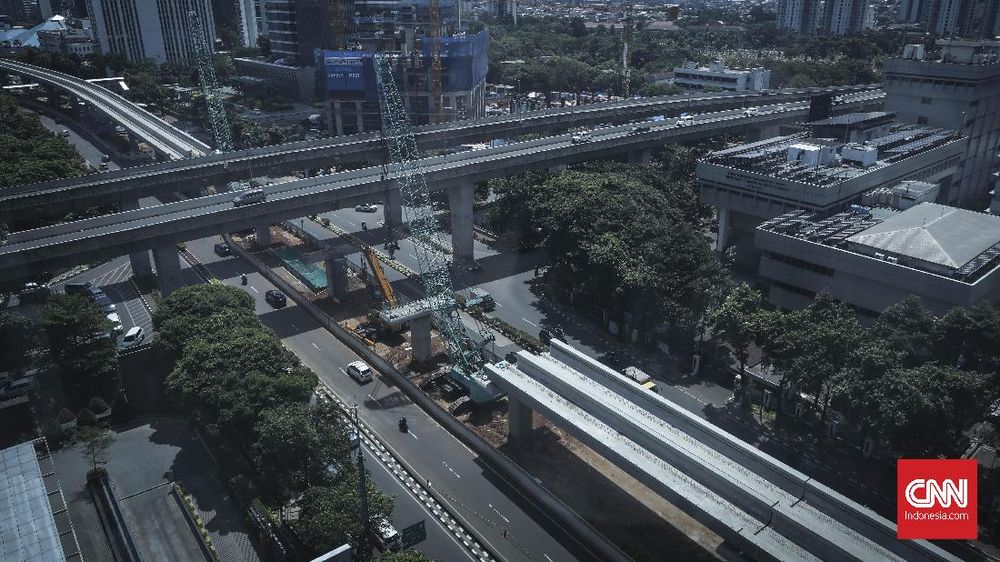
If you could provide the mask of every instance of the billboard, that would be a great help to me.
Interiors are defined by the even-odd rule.
[[[369,60],[372,54],[361,51],[317,51],[317,65],[324,70],[326,90],[331,93],[338,92],[364,92],[366,88],[368,71],[371,67]]]

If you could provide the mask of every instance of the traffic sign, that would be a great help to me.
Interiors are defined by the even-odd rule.
[[[403,529],[400,534],[401,536],[402,549],[407,549],[427,539],[426,538],[425,520],[421,520]]]

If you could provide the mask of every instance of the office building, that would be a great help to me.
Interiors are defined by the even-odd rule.
[[[300,67],[247,58],[234,58],[234,64],[237,75],[235,80],[241,84],[245,90],[252,90],[265,95],[280,95],[292,100],[312,101],[315,97],[316,87],[316,73],[313,67]]]
[[[212,8],[216,26],[234,28],[239,32],[242,46],[247,47],[256,47],[259,35],[260,17],[260,0],[212,0]]]
[[[209,37],[209,45],[214,44],[215,36],[214,17],[210,0],[88,0],[88,8],[91,14],[96,37],[103,53],[124,55],[129,61],[138,62],[149,59],[158,63],[187,64],[191,56],[192,42],[188,13],[191,9],[197,12]]]
[[[5,15],[11,18],[13,22],[24,25],[31,26],[43,21],[47,20],[60,11],[58,8],[61,6],[60,0],[0,0],[0,15]]]
[[[740,265],[752,268],[758,263],[753,241],[754,231],[761,222],[794,210],[804,210],[822,217],[830,216],[860,202],[864,193],[883,186],[893,186],[904,180],[918,180],[939,185],[943,193],[950,184],[965,150],[966,139],[957,133],[935,127],[897,123],[891,113],[874,112],[842,115],[809,124],[809,131],[733,147],[710,153],[697,164],[700,200],[717,208],[719,220],[717,248],[720,252],[734,245]]]
[[[905,46],[903,57],[887,60],[884,69],[883,89],[886,93],[886,107],[896,113],[900,121],[917,125],[925,125],[958,131],[969,138],[967,151],[954,181],[948,186],[942,186],[940,202],[959,206],[983,209],[988,203],[1000,140],[1000,43],[979,41],[938,40],[942,49],[940,59],[934,60],[925,59],[922,45]]]
[[[806,307],[817,294],[824,291],[848,304],[863,318],[873,319],[885,309],[911,295],[917,295],[932,312],[942,315],[954,306],[969,306],[981,301],[996,303],[1000,300],[1000,217],[937,204],[924,202],[901,212],[860,209],[842,212],[821,220],[818,214],[800,210],[784,214],[763,223],[756,229],[755,244],[760,254],[759,275],[769,284],[768,297],[771,303],[786,310]]]
[[[721,61],[715,61],[707,67],[699,67],[693,62],[688,62],[682,67],[675,67],[673,71],[674,75],[674,84],[689,89],[719,88],[732,91],[759,91],[769,89],[770,71],[764,68],[742,69],[727,69]]]
[[[779,27],[803,34],[822,34],[845,35],[859,33],[874,27],[874,8],[870,0],[779,0],[778,23]]]
[[[299,55],[296,11],[296,2],[292,0],[263,0],[263,18],[265,22],[266,31],[270,44],[271,54],[288,64],[297,64]],[[303,66],[308,66],[312,59],[310,57]]]
[[[92,28],[89,20],[67,19],[60,15],[54,15],[37,32],[38,47],[42,49],[53,52],[59,52],[83,57],[99,53],[100,48],[94,37]]]
[[[917,24],[941,37],[959,37],[967,39],[991,39],[1000,33],[1000,0],[902,0],[896,15],[896,22],[906,24]]]
[[[438,17],[431,14],[429,1],[357,1],[353,3],[343,25],[333,20],[323,25],[312,24],[299,27],[300,53],[320,45],[327,45],[322,49],[313,49],[318,75],[317,84],[322,99],[327,100],[329,132],[338,135],[377,130],[382,126],[371,56],[378,51],[392,54],[396,79],[413,123],[417,125],[483,116],[485,112],[486,85],[485,81],[488,65],[488,31],[471,34],[465,33],[461,16],[460,3],[454,0],[440,0]],[[436,85],[433,70],[435,41],[430,31],[434,20],[440,21],[439,54],[441,65],[440,83]],[[304,5],[313,0],[297,0]],[[436,95],[441,102],[435,104]]]
[[[510,21],[516,25],[518,16],[518,4],[517,0],[489,0],[490,15],[499,22]]]

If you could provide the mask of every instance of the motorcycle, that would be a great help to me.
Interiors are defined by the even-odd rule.
[[[367,225],[365,221],[362,221],[361,224],[361,228],[363,231],[367,231]]]
[[[404,433],[408,432],[408,428],[407,421],[405,417],[403,417],[398,421],[399,430]]]
[[[248,284],[248,280],[246,275],[245,274],[241,274],[241,283],[242,285],[246,285]]]

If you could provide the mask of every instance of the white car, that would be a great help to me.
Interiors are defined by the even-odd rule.
[[[590,131],[586,131],[573,135],[571,141],[574,144],[586,143],[592,141],[592,136]]]
[[[759,109],[756,107],[749,107],[744,109],[743,114],[743,115],[747,117],[754,116],[759,114]]]
[[[364,362],[359,360],[350,363],[347,367],[346,372],[350,377],[360,384],[365,384],[373,380],[373,372],[369,366]]]
[[[124,328],[119,317],[118,313],[114,312],[106,315],[107,319],[112,323],[112,333],[116,335],[124,331]]]
[[[119,347],[122,349],[127,349],[138,345],[145,339],[145,334],[141,327],[136,326],[128,330],[128,331],[123,337]]]

